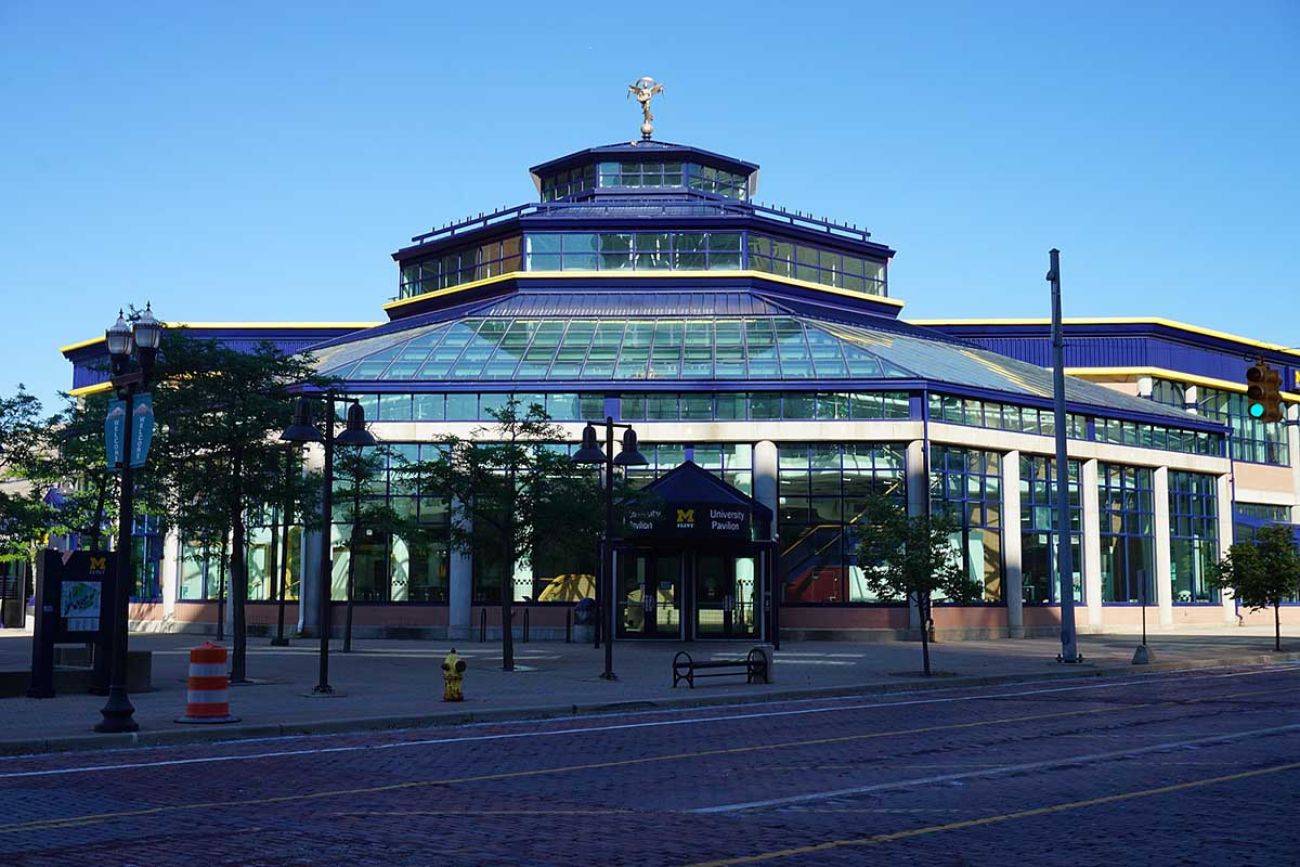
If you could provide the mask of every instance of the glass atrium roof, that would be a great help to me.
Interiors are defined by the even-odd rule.
[[[560,319],[509,317],[474,317],[427,328],[359,358],[335,359],[328,349],[322,353],[322,374],[348,380],[410,381],[555,380],[850,379],[917,378],[914,372],[807,321],[783,315],[747,318]]]
[[[899,332],[895,322],[888,329],[842,324],[794,315],[596,316],[481,315],[420,326],[328,346],[315,353],[321,374],[352,382],[447,382],[582,381],[601,382],[743,380],[806,381],[810,386],[840,380],[926,380],[940,387],[945,383],[1049,400],[1052,394],[1051,371],[952,340]],[[1189,422],[1182,411],[1069,377],[1066,397],[1073,403]]]

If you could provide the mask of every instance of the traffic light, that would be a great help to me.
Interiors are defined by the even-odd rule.
[[[1281,393],[1281,376],[1277,371],[1261,360],[1247,370],[1246,376],[1248,384],[1247,393],[1247,410],[1250,417],[1267,422],[1277,422],[1283,420],[1283,411]]]

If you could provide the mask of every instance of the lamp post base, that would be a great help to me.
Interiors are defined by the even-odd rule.
[[[134,709],[127,696],[125,689],[120,687],[115,687],[110,690],[108,701],[101,710],[102,720],[94,726],[94,731],[102,733],[118,733],[139,731],[139,724],[133,719]]]
[[[618,680],[617,675],[611,671],[602,672],[600,676],[603,679],[613,681]]]
[[[322,683],[316,685],[313,689],[313,694],[318,695],[333,695],[335,692],[334,688],[328,683]]]

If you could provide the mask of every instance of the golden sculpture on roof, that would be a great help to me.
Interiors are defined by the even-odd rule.
[[[628,86],[630,94],[635,95],[643,114],[643,122],[640,128],[642,140],[650,140],[654,129],[653,124],[654,116],[651,111],[651,101],[654,96],[664,91],[663,85],[648,76],[644,76]]]

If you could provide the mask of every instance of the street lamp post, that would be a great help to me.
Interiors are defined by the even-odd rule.
[[[330,534],[332,522],[333,455],[335,443],[354,446],[375,446],[377,441],[365,428],[364,410],[357,399],[340,396],[331,391],[324,394],[325,422],[323,434],[312,422],[309,398],[301,397],[296,400],[293,423],[281,434],[281,440],[292,443],[322,442],[324,446],[324,471],[322,505],[324,525],[321,531],[319,597],[318,605],[320,638],[318,683],[313,690],[314,695],[329,695],[335,692],[328,679],[331,608],[331,579],[332,564]],[[336,402],[350,403],[344,432],[336,437],[334,433]]]
[[[604,670],[600,676],[607,680],[617,680],[613,669],[612,646],[616,626],[617,596],[617,584],[614,572],[612,546],[614,531],[613,487],[614,467],[647,465],[648,461],[638,450],[636,433],[630,424],[616,424],[612,417],[607,417],[604,449],[598,445],[597,431],[593,423],[588,422],[583,431],[581,448],[571,456],[571,462],[583,464],[603,464],[605,471],[605,534],[601,560],[601,574],[597,589],[598,602],[604,601],[598,607],[604,621],[601,627],[604,631]],[[614,431],[615,427],[625,429],[620,454],[614,456]]]
[[[156,359],[162,328],[147,304],[145,312],[130,326],[120,310],[118,320],[106,332],[106,342],[112,365],[112,384],[121,400],[125,402],[126,417],[122,445],[116,577],[111,613],[113,624],[108,698],[101,712],[102,718],[93,728],[100,733],[136,732],[140,725],[133,719],[134,709],[127,692],[126,679],[129,621],[129,602],[132,579],[131,559],[134,516],[134,478],[132,459],[135,396],[144,390]]]

